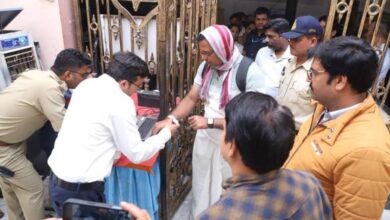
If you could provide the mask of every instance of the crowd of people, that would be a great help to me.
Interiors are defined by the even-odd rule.
[[[196,133],[192,156],[192,218],[197,219],[380,219],[390,191],[390,135],[378,107],[369,91],[375,80],[379,61],[377,52],[367,41],[351,36],[338,37],[322,42],[324,29],[319,20],[311,15],[299,16],[291,26],[285,18],[271,19],[271,11],[261,6],[254,12],[253,23],[242,12],[231,16],[229,26],[215,24],[206,28],[198,35],[197,40],[201,62],[196,72],[193,86],[182,101],[166,117],[155,125],[154,135],[142,141],[138,131],[135,106],[130,96],[138,91],[149,71],[145,62],[132,52],[119,52],[114,55],[106,73],[96,78],[91,77],[91,61],[85,54],[73,49],[66,49],[60,52],[50,70],[25,72],[0,94],[0,184],[6,204],[9,219],[43,219],[43,185],[39,176],[25,156],[27,138],[48,120],[59,133],[48,162],[51,169],[49,188],[52,205],[58,216],[62,217],[62,206],[67,199],[74,198],[105,203],[104,180],[110,173],[118,150],[136,164],[147,160],[164,147],[166,142],[175,134],[182,120],[188,120],[190,126]],[[147,212],[131,204],[121,203],[122,207],[139,220],[152,219]],[[66,110],[63,95],[66,88],[75,88],[69,106]],[[190,115],[199,102],[204,102],[202,115]]]

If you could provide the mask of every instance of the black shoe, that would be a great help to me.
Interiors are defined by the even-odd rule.
[[[4,217],[4,212],[0,210],[0,219]]]

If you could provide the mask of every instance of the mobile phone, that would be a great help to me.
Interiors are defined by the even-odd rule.
[[[15,174],[13,171],[3,166],[0,166],[0,176],[9,178],[14,176]]]
[[[88,201],[77,199],[69,199],[64,202],[63,207],[63,220],[132,220],[131,216],[124,210],[117,206],[113,206],[108,204]]]

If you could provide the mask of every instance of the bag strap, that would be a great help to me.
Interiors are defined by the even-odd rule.
[[[253,62],[251,59],[245,56],[244,55],[239,65],[236,75],[236,82],[237,86],[241,92],[245,92],[246,86],[246,82],[248,70],[250,66]]]
[[[246,86],[246,81],[248,70],[250,66],[253,62],[251,59],[245,56],[244,55],[241,61],[237,70],[236,77],[236,82],[237,86],[241,92],[245,92]],[[207,67],[207,63],[205,63],[205,64],[202,71],[202,78],[203,78]]]

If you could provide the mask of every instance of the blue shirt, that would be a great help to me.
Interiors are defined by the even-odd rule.
[[[259,36],[257,34],[257,30],[252,30],[254,31],[250,32],[246,38],[246,41],[244,47],[244,51],[247,53],[244,55],[254,60],[255,60],[257,53],[260,49],[268,45],[267,44],[265,41],[266,37],[264,33]]]

